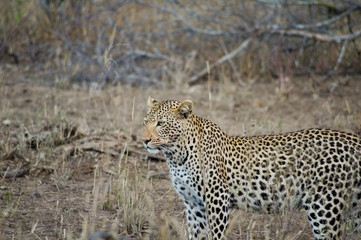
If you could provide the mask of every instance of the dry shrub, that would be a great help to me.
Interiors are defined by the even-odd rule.
[[[359,15],[361,8],[356,1],[338,2],[340,1],[320,2],[299,1],[292,3],[288,1],[191,1],[187,0],[177,1],[86,1],[64,0],[49,1],[43,0],[15,0],[0,2],[0,31],[2,35],[0,41],[0,55],[3,61],[33,66],[35,71],[43,70],[44,79],[66,79],[70,82],[98,82],[101,86],[107,82],[124,82],[134,84],[168,84],[162,80],[177,81],[173,73],[184,72],[182,83],[186,84],[204,69],[208,60],[216,80],[226,76],[235,81],[247,81],[251,78],[288,76],[299,74],[359,73],[360,47],[360,26]],[[251,43],[243,52],[239,52],[220,64],[217,61],[239,47],[246,39],[252,39]],[[187,67],[189,55],[193,56],[193,69]],[[200,75],[196,81],[207,79],[204,75]]]

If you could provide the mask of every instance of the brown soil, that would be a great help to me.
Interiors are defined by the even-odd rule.
[[[110,232],[117,238],[121,236],[137,239],[181,239],[186,236],[184,211],[182,203],[173,190],[167,174],[168,169],[161,156],[149,156],[138,139],[142,132],[142,124],[145,113],[145,102],[149,95],[157,99],[193,100],[195,113],[216,122],[225,132],[234,135],[247,135],[276,133],[314,127],[324,127],[353,132],[361,127],[361,77],[352,78],[342,77],[325,81],[317,80],[293,79],[285,86],[280,86],[275,82],[256,81],[243,87],[228,83],[213,83],[210,100],[207,86],[181,87],[177,89],[148,89],[125,86],[109,86],[102,90],[64,89],[35,84],[31,81],[20,82],[4,81],[0,87],[0,239],[86,239],[95,232],[102,231]],[[312,234],[303,212],[291,212],[279,215],[250,214],[234,210],[230,239],[312,239]],[[134,209],[142,209],[145,221],[140,230],[129,229],[124,221],[124,210],[119,200],[124,192],[116,190],[125,168],[130,177],[138,177],[134,184],[146,184],[138,203],[145,201],[146,207],[134,206]]]

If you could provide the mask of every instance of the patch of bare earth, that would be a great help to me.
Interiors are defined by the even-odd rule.
[[[204,86],[185,87],[181,89],[161,90],[138,88],[126,86],[109,86],[102,90],[67,90],[24,82],[20,83],[9,80],[2,83],[0,90],[0,239],[86,239],[97,231],[107,232],[118,238],[122,236],[133,239],[185,239],[187,235],[184,209],[181,201],[174,192],[168,176],[168,169],[162,155],[152,156],[144,150],[140,141],[146,99],[150,95],[156,99],[191,99],[194,103],[194,112],[215,122],[227,133],[234,135],[247,135],[277,133],[313,127],[324,127],[353,132],[361,126],[361,78],[340,78],[327,81],[295,79],[285,88],[270,82],[255,81],[244,86],[222,83],[212,84],[211,92]],[[303,211],[292,211],[281,214],[264,215],[233,210],[228,239],[312,239],[312,234]]]

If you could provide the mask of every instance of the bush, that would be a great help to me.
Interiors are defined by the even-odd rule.
[[[159,1],[71,0],[14,0],[0,2],[0,58],[2,62],[31,66],[32,71],[41,72],[48,79],[65,79],[70,82],[97,82],[101,88],[105,82],[120,82],[134,84],[195,84],[202,80],[207,73],[206,62],[210,62],[210,69],[217,80],[225,77],[242,83],[251,78],[266,77],[270,78],[298,74],[352,74],[359,73],[361,28],[360,21],[361,5],[354,1],[270,1],[266,0],[230,1],[198,1],[183,0]]]

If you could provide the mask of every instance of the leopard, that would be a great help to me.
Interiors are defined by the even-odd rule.
[[[147,103],[147,112],[144,122],[144,132],[141,139],[146,149],[151,153],[163,152],[169,169],[169,174],[175,190],[184,202],[189,239],[227,239],[226,232],[230,217],[231,210],[236,207],[250,212],[261,211],[268,213],[274,213],[286,208],[299,210],[303,208],[311,225],[313,234],[316,239],[340,239],[346,232],[345,224],[359,231],[361,223],[361,137],[355,134],[322,128],[315,128],[271,135],[249,136],[228,136],[215,123],[193,114],[193,103],[190,99],[185,101],[169,100],[158,101],[149,96]]]

